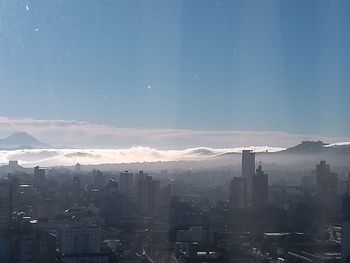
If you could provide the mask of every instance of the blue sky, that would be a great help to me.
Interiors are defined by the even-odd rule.
[[[347,136],[350,132],[349,112],[350,84],[350,1],[330,1],[303,0],[287,1],[211,1],[207,0],[165,1],[129,1],[102,0],[96,1],[50,0],[23,1],[1,0],[0,5],[0,114],[9,118],[24,118],[55,120],[75,120],[126,128],[162,128],[204,130],[224,130],[281,131],[292,133],[319,134],[330,136]]]

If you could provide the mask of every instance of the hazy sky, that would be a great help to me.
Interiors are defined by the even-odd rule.
[[[226,130],[283,131],[292,133],[319,134],[330,136],[347,136],[350,132],[349,114],[350,110],[350,1],[295,0],[291,1],[255,1],[163,0],[153,1],[83,0],[34,0],[0,0],[0,114],[9,118],[27,118],[53,120],[74,120],[125,128],[162,128],[204,130]]]

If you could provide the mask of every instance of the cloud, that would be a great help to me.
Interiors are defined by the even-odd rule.
[[[304,140],[322,140],[329,143],[334,143],[340,141],[349,141],[348,138],[327,137],[318,135],[313,135],[293,134],[285,132],[273,131],[205,131],[178,129],[148,129],[126,128],[119,128],[111,126],[84,122],[64,120],[40,120],[28,118],[16,118],[0,117],[0,135],[6,136],[14,132],[25,131],[33,135],[43,142],[59,147],[72,148],[128,148],[135,146],[152,147],[158,149],[180,149],[201,147],[220,148],[231,148],[255,146],[286,147],[292,146]],[[158,151],[153,153],[157,155]]]
[[[53,149],[40,149],[5,151],[0,151],[0,163],[4,164],[11,160],[18,160],[20,164],[29,167],[37,165],[43,166],[62,165],[73,165],[78,162],[84,164],[125,163],[188,160],[205,160],[229,152],[240,152],[244,149],[249,149],[258,152],[270,152],[279,151],[296,144],[303,140],[322,140],[329,143],[335,143],[341,141],[350,141],[346,138],[327,137],[315,135],[292,134],[284,132],[264,131],[201,131],[178,129],[153,129],[119,128],[106,125],[94,124],[85,122],[61,120],[38,120],[29,118],[13,119],[5,117],[0,117],[0,135],[6,136],[14,132],[25,131],[33,135],[43,142],[57,146],[67,146]]]
[[[101,155],[97,154],[93,154],[86,152],[75,152],[73,153],[68,153],[64,155],[64,157],[71,158],[92,158],[96,159],[97,158],[101,158]],[[62,149],[61,151],[63,151]]]
[[[26,150],[0,151],[0,163],[5,164],[10,160],[18,160],[20,164],[26,167],[32,167],[37,165],[42,166],[73,165],[78,162],[85,165],[89,164],[124,163],[169,161],[190,160],[198,161],[208,159],[225,153],[232,152],[240,153],[243,148],[227,148],[223,149],[207,148],[191,148],[183,150],[163,150],[147,147],[139,147],[135,147],[120,149],[44,149],[30,149]],[[265,152],[267,148],[270,151],[279,151],[285,149],[283,148],[266,147],[256,147],[253,149],[257,152]]]
[[[340,146],[349,146],[350,144],[350,142],[336,142],[338,143],[334,143],[326,145],[323,147],[327,147]]]

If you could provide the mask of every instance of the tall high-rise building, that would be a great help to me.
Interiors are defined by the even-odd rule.
[[[11,195],[12,205],[12,211],[18,211],[21,194],[20,186],[20,182],[19,178],[15,175],[9,175],[8,180],[11,186],[11,191],[12,197]]]
[[[120,174],[120,180],[119,187],[120,193],[124,195],[125,196],[130,197],[132,196],[133,182],[133,173],[131,173],[127,171],[124,171],[126,172]]]
[[[343,215],[341,233],[341,252],[342,262],[350,262],[350,196],[348,195],[343,199],[342,206],[342,213]]]
[[[11,184],[8,182],[0,182],[0,230],[5,230],[10,228],[11,221],[12,207],[12,191]]]
[[[81,171],[81,167],[80,163],[76,163],[75,167],[75,171],[76,173],[80,173]]]
[[[263,206],[268,204],[268,174],[264,173],[264,172],[261,165],[259,165],[254,175],[252,175],[252,205],[259,206]]]
[[[328,203],[332,203],[336,201],[337,193],[337,173],[331,172],[330,167],[331,166],[325,162],[327,161],[321,161],[320,164],[316,164],[316,185],[317,193],[319,197],[323,202]]]
[[[73,179],[73,199],[75,203],[78,203],[80,199],[81,195],[81,181],[79,176],[75,176]]]
[[[231,181],[229,195],[229,204],[230,208],[234,209],[238,209],[243,208],[244,204],[244,181],[242,177],[234,177]]]
[[[110,179],[106,186],[104,187],[105,189],[105,193],[108,195],[117,195],[119,192],[119,188],[118,184],[115,180],[111,179]]]
[[[255,153],[254,153],[250,150],[243,150],[242,153],[242,177],[245,178],[255,173]]]
[[[104,173],[99,170],[95,171],[94,172],[94,184],[95,188],[100,190],[103,189],[105,182],[103,174]]]
[[[147,174],[143,171],[139,171],[139,173],[134,175],[134,182],[133,189],[134,187],[133,192],[135,197],[138,198],[139,196],[140,184],[144,179],[146,175],[147,177]]]
[[[18,171],[19,165],[18,166],[18,161],[16,160],[10,160],[9,163],[9,171],[12,173],[16,173],[14,172]]]
[[[159,181],[155,180],[153,180],[151,176],[145,175],[139,182],[139,183],[138,206],[141,213],[145,215],[151,215],[155,213],[157,208],[159,193]]]
[[[243,202],[244,206],[247,206],[252,203],[252,191],[253,191],[252,187],[253,181],[252,183],[252,178],[255,172],[255,153],[254,153],[250,150],[243,150],[242,153],[242,169],[243,189]]]
[[[100,214],[104,217],[106,221],[106,225],[112,225],[116,224],[120,217],[120,209],[121,211],[120,204],[121,196],[120,196],[118,188],[119,188],[118,184],[115,180],[111,179],[110,179],[108,183],[106,185],[103,190],[100,206]]]
[[[37,187],[42,187],[45,182],[45,169],[43,169],[38,166],[37,166],[35,167],[34,168],[34,185]]]
[[[169,184],[160,189],[160,202],[167,207],[170,207],[172,194],[172,186],[173,185]]]

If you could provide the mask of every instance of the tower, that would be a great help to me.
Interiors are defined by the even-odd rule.
[[[255,172],[255,153],[254,153],[250,150],[243,150],[242,153],[242,176],[243,178],[247,178],[249,176],[254,174]]]
[[[80,176],[75,176],[73,179],[73,198],[75,203],[78,203],[80,199],[81,193],[81,181],[79,177]]]
[[[159,193],[159,181],[155,180],[153,180],[151,176],[145,175],[139,182],[138,204],[140,212],[145,215],[149,216],[155,213],[157,208]]]
[[[250,150],[243,150],[242,153],[242,177],[243,183],[243,204],[244,206],[248,206],[252,201],[253,181],[252,183],[253,178],[252,178],[255,172],[255,153],[254,153]]]
[[[132,196],[133,182],[133,173],[128,173],[130,172],[126,171],[125,172],[120,174],[120,192],[127,197],[131,197]]]
[[[330,167],[331,166],[325,162],[327,161],[321,161],[320,163],[316,165],[316,183],[317,193],[322,202],[328,203],[332,203],[336,201],[337,193],[337,173],[331,172]]]
[[[230,189],[229,200],[229,204],[230,208],[234,209],[238,209],[243,208],[244,204],[244,181],[242,177],[235,177],[231,180]]]
[[[42,188],[43,184],[44,186],[45,180],[45,169],[43,169],[38,166],[37,166],[35,167],[34,168],[34,185],[39,188]]]
[[[252,175],[252,204],[256,206],[263,206],[268,204],[268,174],[264,173],[260,164],[254,175]]]
[[[7,182],[0,182],[0,230],[5,230],[10,228],[11,221],[12,207],[12,193],[11,184]]]

